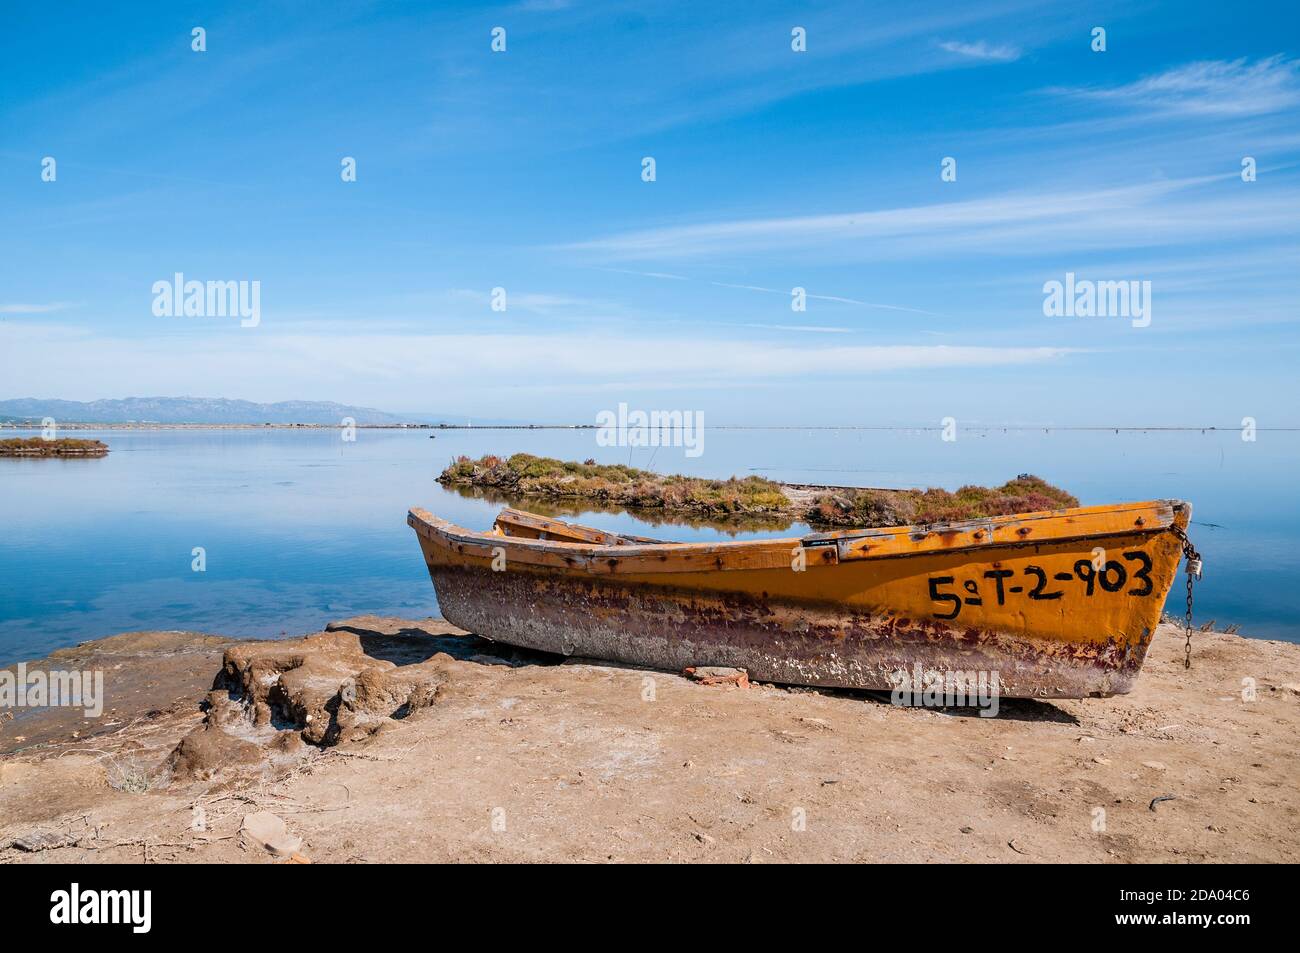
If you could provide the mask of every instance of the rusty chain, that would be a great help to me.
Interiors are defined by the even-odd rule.
[[[1184,668],[1191,669],[1191,646],[1193,607],[1193,590],[1194,580],[1201,578],[1202,558],[1191,542],[1185,531],[1177,525],[1172,525],[1172,532],[1180,540],[1185,561],[1185,572],[1187,593],[1186,599],[1185,631],[1186,635]]]

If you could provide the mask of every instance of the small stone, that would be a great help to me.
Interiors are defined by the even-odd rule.
[[[1096,756],[1092,759],[1094,763],[1101,765],[1107,765],[1111,763],[1109,759],[1100,756]]]
[[[749,688],[749,682],[746,670],[738,668],[715,666],[699,666],[684,668],[684,674],[688,677],[703,685],[713,686],[718,685],[732,686],[740,688]]]
[[[292,857],[302,845],[302,839],[290,834],[283,820],[275,814],[263,811],[244,815],[241,832],[246,841],[280,857]]]
[[[78,839],[66,833],[50,831],[32,831],[14,838],[11,844],[14,848],[24,852],[34,853],[49,849],[54,849],[67,846],[73,846],[78,843]]]
[[[1143,761],[1142,765],[1153,770],[1162,771],[1166,770],[1167,766],[1163,763],[1158,761]]]

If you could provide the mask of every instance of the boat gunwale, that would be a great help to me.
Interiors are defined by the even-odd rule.
[[[789,564],[795,547],[803,547],[810,556],[809,562],[831,565],[848,560],[895,558],[976,550],[1014,549],[1086,539],[1152,534],[1168,530],[1182,514],[1184,523],[1190,516],[1190,505],[1182,501],[1169,499],[1032,512],[938,524],[853,529],[793,537],[697,542],[666,542],[613,545],[516,537],[466,529],[415,506],[409,510],[407,524],[432,541],[487,549],[480,556],[489,556],[496,546],[524,554],[558,558],[556,569],[618,572],[671,572],[729,569],[777,568]],[[1087,529],[1078,523],[1107,523],[1106,518],[1134,513],[1141,514],[1132,525]],[[1061,530],[1026,538],[1034,528],[1023,525],[1047,520],[1058,522]],[[1023,537],[1016,539],[994,539],[996,531],[1011,528]]]
[[[906,535],[913,537],[928,533],[943,534],[1034,522],[1049,519],[1071,520],[1080,517],[1102,516],[1113,513],[1120,514],[1154,509],[1162,521],[1155,529],[1165,528],[1173,522],[1173,514],[1188,504],[1172,498],[1137,502],[1045,510],[991,517],[982,517],[959,521],[879,527],[852,528],[809,534],[799,538],[806,543],[818,544],[845,539]],[[1163,514],[1167,507],[1168,515]]]

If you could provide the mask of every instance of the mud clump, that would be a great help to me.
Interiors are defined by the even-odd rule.
[[[238,643],[225,650],[221,668],[204,703],[204,723],[184,737],[166,762],[175,778],[209,780],[225,768],[299,758],[310,749],[358,742],[414,713],[432,706],[448,679],[449,654],[438,650],[438,638],[426,634],[388,635],[350,628],[328,631],[291,641]]]
[[[230,734],[215,725],[204,724],[183,737],[168,759],[166,765],[171,771],[174,778],[198,780],[210,780],[227,767],[255,764],[263,760],[263,752],[259,746]]]
[[[362,739],[390,720],[403,718],[432,704],[447,679],[446,666],[451,656],[437,652],[421,662],[401,665],[368,652],[362,636],[350,631],[329,631],[288,642],[266,642],[235,645],[225,651],[222,670],[214,683],[214,692],[224,691],[242,708],[240,717],[255,728],[267,727],[298,731],[305,742],[323,747]],[[227,722],[235,716],[214,706],[209,713],[216,719]]]

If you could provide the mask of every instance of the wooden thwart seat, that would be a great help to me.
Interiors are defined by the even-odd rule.
[[[493,527],[503,535],[514,537],[577,543],[588,543],[600,545],[620,545],[658,543],[662,541],[645,537],[616,534],[506,507],[497,517]]]

